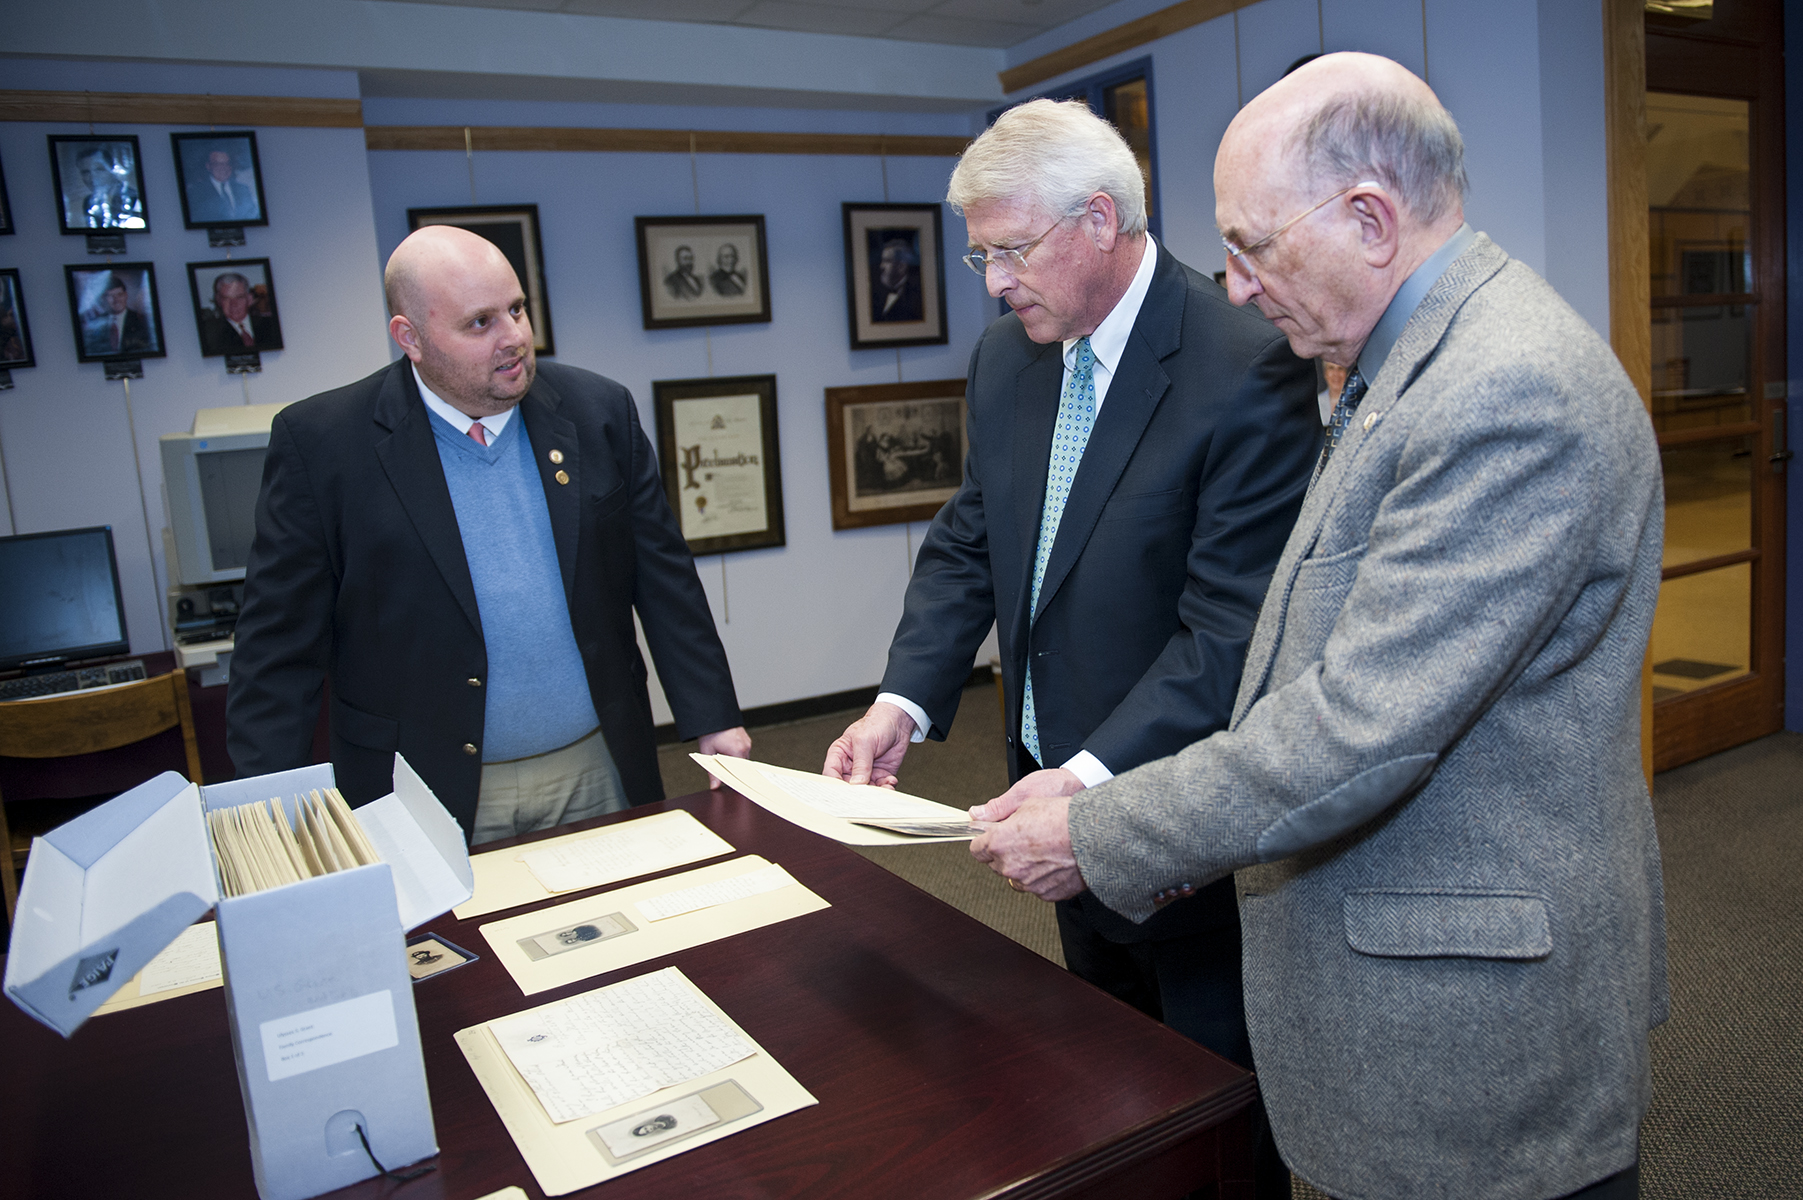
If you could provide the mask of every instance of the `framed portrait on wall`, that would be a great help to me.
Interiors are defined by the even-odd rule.
[[[668,499],[692,553],[697,555],[780,546],[785,543],[775,375],[654,381],[653,388],[662,475]]]
[[[931,519],[959,488],[967,446],[965,379],[957,379],[825,389],[833,529],[837,530]]]
[[[49,135],[48,142],[62,234],[89,234],[109,232],[148,232],[149,227],[138,138],[134,135]]]
[[[279,350],[284,346],[268,258],[212,261],[186,264],[202,355],[207,357]]]
[[[19,272],[16,268],[0,269],[0,371],[35,366],[35,360],[21,287]]]
[[[512,265],[525,293],[536,354],[552,356],[555,352],[545,276],[538,207],[535,203],[514,205],[414,208],[408,210],[409,231],[429,225],[455,225],[483,237],[497,246]]]
[[[174,133],[170,134],[182,201],[185,228],[204,229],[268,225],[268,219],[255,133],[248,131]]]
[[[69,265],[65,267],[72,322],[79,362],[89,362],[166,356],[153,263],[146,262],[93,265]]]
[[[635,221],[644,329],[653,329],[771,321],[771,310],[764,217],[760,215],[637,217]]]
[[[850,344],[855,349],[947,343],[941,206],[937,204],[842,204]]]
[[[0,235],[9,235],[15,233],[15,227],[6,186],[3,164],[0,164]]]

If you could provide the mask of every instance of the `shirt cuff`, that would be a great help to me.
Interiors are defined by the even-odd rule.
[[[1093,754],[1086,750],[1081,751],[1063,764],[1063,768],[1069,770],[1079,778],[1086,788],[1096,786],[1115,777]]]
[[[897,694],[884,692],[877,695],[876,701],[890,703],[900,708],[913,720],[915,727],[910,739],[910,743],[918,743],[925,740],[927,730],[931,723],[923,709],[913,702]]]

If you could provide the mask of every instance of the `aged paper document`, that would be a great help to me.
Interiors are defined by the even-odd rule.
[[[549,1196],[565,1195],[818,1103],[816,1099],[676,968],[668,969],[457,1032],[455,1039],[544,1193]],[[558,1116],[633,1089],[660,1077],[676,1081],[588,1115]],[[698,1077],[676,1078],[710,1061],[719,1064]],[[511,1056],[521,1044],[522,1069]]]
[[[686,812],[681,810],[653,814],[606,827],[574,833],[537,842],[473,855],[470,860],[475,880],[474,896],[453,911],[460,921],[546,899],[566,891],[594,887],[732,853],[734,848]]]
[[[525,995],[531,995],[830,907],[827,901],[760,856],[743,857],[600,893],[481,926],[482,936]],[[665,915],[650,916],[643,906]]]
[[[190,927],[166,947],[131,980],[97,1009],[96,1014],[118,1011],[222,986],[222,973],[215,923],[202,920]]]
[[[753,1045],[715,1015],[701,994],[681,980],[672,967],[488,1023],[492,1034],[553,1121],[560,1124],[612,1108],[738,1062],[755,1052]]]
[[[849,845],[875,846],[970,839],[970,834],[922,837],[854,823],[863,819],[969,823],[969,812],[881,787],[849,784],[820,775],[724,756],[690,754],[691,759],[743,795],[793,824]]]

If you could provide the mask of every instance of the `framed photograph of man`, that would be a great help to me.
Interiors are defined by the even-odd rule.
[[[414,208],[408,210],[409,231],[428,225],[454,225],[478,234],[497,246],[513,267],[524,291],[533,332],[535,354],[554,356],[554,342],[545,276],[538,207],[535,203],[517,205]]]
[[[234,355],[283,349],[283,339],[268,258],[212,261],[186,264],[202,356]]]
[[[16,268],[0,269],[0,371],[35,366],[35,358],[28,325],[19,274]]]
[[[268,219],[255,133],[248,131],[174,133],[170,135],[182,200],[185,228],[202,229],[268,225]]]
[[[946,343],[948,339],[941,206],[937,204],[842,204],[844,231],[848,312],[851,346],[858,349]]]
[[[166,356],[153,263],[147,262],[65,266],[65,272],[79,362],[88,362]]]
[[[653,329],[771,321],[771,311],[764,218],[761,214],[733,216],[635,217],[644,329]]]
[[[777,423],[776,375],[653,381],[661,470],[667,496],[692,554],[707,554],[780,546],[786,543]]]
[[[957,379],[825,389],[833,529],[845,529],[932,519],[959,488],[967,446],[965,379]]]
[[[9,235],[16,232],[11,210],[6,186],[3,165],[0,165],[0,235]]]
[[[134,135],[49,135],[48,142],[62,234],[88,234],[112,231],[145,232],[149,230],[138,138]]]

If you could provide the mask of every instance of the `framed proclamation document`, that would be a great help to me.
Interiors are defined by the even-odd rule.
[[[696,555],[781,546],[785,541],[777,420],[775,375],[657,381],[653,383],[661,468],[666,494],[691,551]]]

